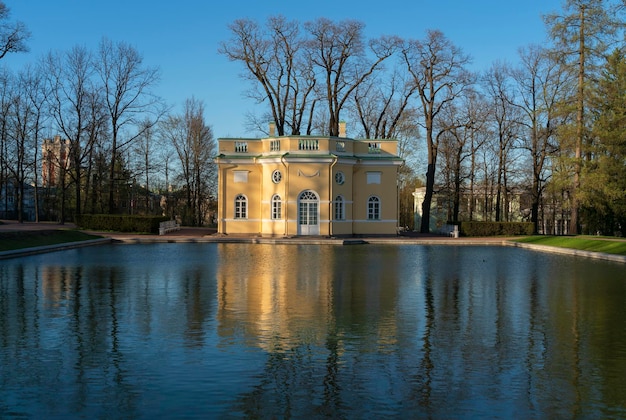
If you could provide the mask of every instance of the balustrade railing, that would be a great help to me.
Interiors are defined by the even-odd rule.
[[[300,139],[298,144],[298,148],[299,150],[308,151],[315,151],[319,150],[319,140],[315,139]]]
[[[235,142],[235,152],[238,153],[247,153],[248,149],[248,145],[247,142],[246,142],[239,141]]]

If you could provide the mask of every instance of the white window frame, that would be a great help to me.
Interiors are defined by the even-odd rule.
[[[247,207],[248,200],[246,196],[242,194],[238,194],[235,198],[234,217],[236,219],[247,219],[248,215],[248,205]]]
[[[380,220],[381,212],[381,202],[379,197],[375,196],[371,196],[368,198],[367,209],[367,220]]]
[[[282,219],[282,202],[281,197],[277,194],[276,194],[272,196],[271,203],[271,219],[274,220],[278,220]]]

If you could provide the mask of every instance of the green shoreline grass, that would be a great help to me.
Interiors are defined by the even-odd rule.
[[[16,231],[0,232],[0,251],[7,251],[31,248],[35,247],[83,241],[101,238],[101,236],[93,235],[74,229],[53,229],[37,231]],[[575,236],[530,236],[513,239],[514,241],[524,243],[596,252],[626,256],[626,239],[607,237]]]
[[[28,231],[16,231],[0,232],[0,251],[7,251],[31,248],[35,247],[60,244],[73,242],[77,242],[101,238],[99,236],[88,234],[78,230],[68,229],[58,229],[54,230]]]
[[[626,255],[626,240],[619,238],[580,236],[530,236],[513,240],[513,241],[524,243],[557,247],[564,248],[619,255]]]

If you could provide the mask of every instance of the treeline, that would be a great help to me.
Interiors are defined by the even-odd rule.
[[[532,221],[536,232],[623,234],[626,217],[626,146],[625,126],[626,64],[620,3],[598,0],[566,0],[561,11],[544,17],[549,43],[520,48],[518,63],[497,62],[482,71],[472,71],[470,58],[439,30],[428,30],[421,39],[402,39],[394,35],[367,40],[362,22],[349,20],[336,22],[323,18],[303,23],[275,15],[262,24],[250,19],[239,19],[228,25],[232,36],[218,47],[221,54],[241,64],[250,83],[249,97],[262,105],[264,112],[249,118],[249,129],[264,133],[272,120],[278,135],[339,135],[339,121],[347,121],[350,137],[399,139],[399,152],[408,164],[400,170],[400,225],[428,232],[434,202],[449,221]],[[0,211],[14,210],[20,218],[27,187],[33,185],[36,208],[43,209],[42,217],[54,220],[72,220],[77,214],[154,213],[181,217],[184,224],[203,224],[209,221],[216,194],[217,178],[212,160],[216,147],[211,128],[205,123],[203,101],[190,97],[181,113],[172,113],[167,104],[152,93],[159,80],[159,69],[143,66],[141,54],[128,44],[103,39],[96,52],[79,46],[65,52],[53,52],[15,73],[4,69],[0,75],[0,185],[6,198]],[[412,192],[421,185],[426,187],[420,226],[413,226]],[[7,52],[25,51],[26,32],[23,25],[9,25],[0,12],[0,26],[25,36]],[[66,143],[55,155],[42,149],[43,140],[57,137]],[[42,168],[53,163],[60,171],[54,182],[41,180]]]
[[[349,20],[336,22],[323,18],[303,23],[275,15],[262,23],[247,18],[230,23],[231,38],[221,44],[219,52],[244,67],[244,77],[250,81],[249,97],[265,105],[265,113],[250,118],[249,125],[263,132],[267,121],[275,121],[278,134],[315,134],[338,135],[340,120],[347,121],[353,137],[398,139],[402,156],[408,161],[401,178],[401,210],[411,212],[408,195],[414,186],[426,185],[419,231],[429,231],[432,202],[444,203],[448,221],[486,219],[492,221],[531,220],[538,232],[562,222],[560,233],[584,233],[622,234],[626,220],[626,140],[624,118],[626,78],[621,3],[593,0],[567,0],[559,13],[544,16],[549,41],[544,45],[529,45],[519,50],[519,63],[497,62],[482,72],[471,71],[471,58],[441,32],[429,29],[423,39],[402,39],[393,35],[367,40],[362,22]],[[524,197],[521,209],[511,205],[514,198]],[[400,215],[402,225],[408,216]]]
[[[23,220],[25,203],[34,202],[35,217],[69,222],[82,214],[154,214],[180,217],[185,224],[201,225],[211,221],[210,216],[215,200],[215,170],[211,159],[217,149],[211,128],[205,123],[203,102],[194,98],[187,99],[181,114],[171,112],[167,104],[152,92],[159,82],[159,69],[145,66],[140,53],[127,43],[111,41],[104,38],[96,51],[77,46],[68,51],[52,52],[15,73],[6,68],[0,69],[0,180],[1,214]],[[26,40],[29,35],[21,25]]]

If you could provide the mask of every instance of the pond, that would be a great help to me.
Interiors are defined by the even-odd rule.
[[[410,418],[626,418],[626,267],[622,264],[540,253],[516,248],[479,246],[372,245],[152,244],[148,245],[105,245],[1,261],[0,273],[0,417],[5,418]]]

